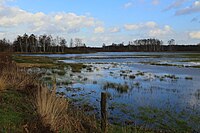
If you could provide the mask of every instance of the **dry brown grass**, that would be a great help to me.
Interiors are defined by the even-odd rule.
[[[36,102],[36,106],[37,112],[40,116],[43,124],[46,126],[49,126],[53,131],[63,128],[61,127],[62,125],[63,113],[68,107],[68,103],[66,99],[61,97],[56,96],[55,91],[50,92],[48,88],[40,86],[37,92],[35,102]]]
[[[6,67],[2,69],[2,71],[0,77],[1,80],[0,81],[2,81],[2,85],[4,86],[4,89],[13,89],[13,88],[18,90],[22,90],[22,89],[26,88],[27,85],[31,85],[35,83],[35,77],[28,75],[25,70],[21,69],[19,69],[13,62],[13,64]]]
[[[35,83],[36,76],[27,74],[26,71],[26,69],[22,69],[17,66],[15,62],[12,61],[11,56],[10,54],[2,53],[0,53],[0,89],[14,89],[21,90],[26,88],[26,86],[35,84],[36,82]]]
[[[0,91],[4,90],[5,88],[6,90],[6,82],[1,76],[0,81]]]
[[[40,67],[52,67],[55,65],[51,64],[44,64],[34,63],[36,64],[28,63],[16,63],[17,65],[18,66],[22,68],[27,68]]]
[[[96,125],[96,119],[94,118],[89,117],[83,114],[84,113],[78,110],[72,109],[69,107],[69,103],[67,99],[63,97],[56,95],[56,86],[54,85],[53,89],[50,91],[47,87],[43,86],[40,86],[37,92],[36,97],[36,106],[37,112],[40,116],[42,123],[47,127],[48,127],[54,132],[62,131],[63,132],[77,132],[81,133],[88,132],[99,132],[99,131]]]

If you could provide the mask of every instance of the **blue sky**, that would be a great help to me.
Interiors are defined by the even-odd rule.
[[[62,36],[68,40],[71,38],[81,38],[88,46],[101,46],[104,42],[108,45],[113,42],[118,43],[131,41],[142,38],[156,38],[161,39],[166,43],[169,39],[174,38],[178,44],[196,44],[200,42],[200,0],[126,0],[61,0],[51,1],[47,0],[0,0],[0,38],[8,38],[12,40],[19,34],[28,33],[29,34],[33,33],[37,35],[44,34],[51,34],[54,36]]]

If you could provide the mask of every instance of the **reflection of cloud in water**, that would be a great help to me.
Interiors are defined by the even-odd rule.
[[[189,62],[189,64],[192,64],[190,65],[195,66],[200,65],[200,62]]]
[[[109,64],[102,64],[104,65],[100,64],[93,64],[93,69],[95,66],[96,70],[95,68],[94,71],[87,73],[89,72],[84,72],[85,76],[89,77],[88,78],[88,79],[95,80],[102,80],[106,78],[109,78],[109,71],[110,71],[109,68],[111,68],[111,65]],[[104,68],[108,69],[109,70],[105,70]]]
[[[184,100],[188,103],[191,109],[194,109],[200,111],[200,89],[196,89],[194,88],[199,88],[199,84],[198,84],[195,82],[194,82],[190,84],[190,89],[192,89],[192,93],[191,90],[189,91],[191,92],[187,92],[191,94],[188,94],[184,96]]]
[[[191,109],[198,110],[200,111],[200,99],[199,99],[194,95],[192,95],[188,100],[189,105]],[[186,100],[187,100],[187,99],[186,98]]]
[[[58,60],[63,62],[66,63],[76,63],[76,61],[72,60]]]

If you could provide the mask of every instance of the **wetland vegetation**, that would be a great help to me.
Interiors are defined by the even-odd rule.
[[[54,55],[50,54],[18,55],[14,54],[5,60],[1,60],[2,66],[0,88],[3,88],[0,93],[1,102],[0,108],[8,111],[1,111],[1,128],[5,131],[21,131],[25,130],[30,131],[36,131],[33,127],[37,127],[38,131],[43,129],[48,131],[56,131],[58,127],[64,131],[68,128],[72,131],[78,130],[78,132],[88,132],[94,128],[95,132],[100,131],[99,123],[100,115],[100,96],[101,92],[106,92],[108,100],[108,121],[110,125],[108,129],[109,132],[164,132],[200,132],[200,116],[200,96],[199,85],[200,75],[198,58],[200,57],[199,53],[174,53],[174,56],[169,56],[168,53],[135,53],[130,52],[126,53],[99,53],[74,55],[66,54]],[[145,62],[162,62],[177,65],[153,65]],[[59,121],[66,122],[64,118],[70,119],[68,126],[61,125]],[[5,70],[8,59],[13,66]],[[38,90],[30,96],[28,89]],[[51,123],[45,121],[51,117],[56,117]],[[73,114],[73,117],[68,118],[66,117],[75,111],[79,114]],[[79,121],[83,116],[88,125]],[[51,116],[53,111],[60,112],[55,116]],[[77,130],[72,123],[74,122],[79,125]],[[19,105],[23,100],[24,106]],[[47,115],[44,119],[40,117]],[[42,104],[49,102],[49,105]],[[53,110],[53,108],[58,108],[57,110]],[[8,79],[11,82],[7,83]],[[19,90],[16,88],[23,88]],[[45,101],[41,103],[38,101]],[[122,58],[117,58],[119,56]]]

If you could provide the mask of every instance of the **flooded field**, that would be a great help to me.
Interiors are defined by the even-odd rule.
[[[200,53],[145,53],[141,52],[135,53],[134,52],[114,53],[110,52],[108,53],[81,54],[75,55],[70,54],[50,55],[33,55],[36,56],[45,56],[55,58],[59,61],[76,65],[76,64],[81,63],[85,65],[80,72],[72,72],[72,68],[55,69],[31,68],[30,71],[39,71],[43,73],[42,80],[51,85],[52,78],[56,76],[57,86],[57,93],[71,99],[78,107],[81,106],[90,113],[94,113],[100,118],[100,100],[101,92],[107,92],[108,98],[108,116],[111,123],[126,125],[141,125],[149,128],[168,129],[176,129],[180,131],[200,131]]]

